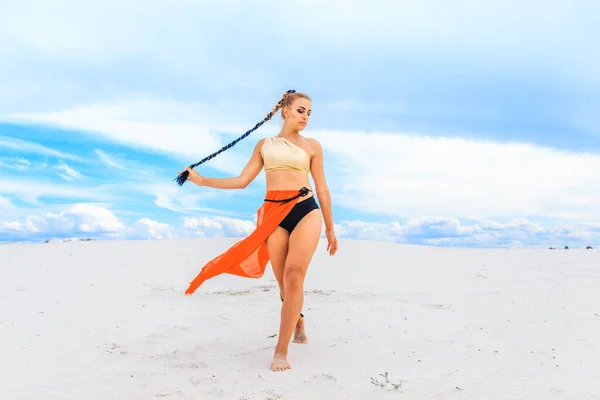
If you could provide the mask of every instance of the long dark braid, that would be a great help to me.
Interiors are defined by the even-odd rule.
[[[266,122],[271,119],[276,112],[283,107],[286,97],[291,94],[297,92],[294,90],[289,90],[285,92],[280,100],[267,115],[263,120],[256,124],[253,128],[249,130],[241,136],[225,146],[216,152],[206,157],[200,161],[194,164],[190,165],[192,169],[206,162],[215,157],[224,151],[232,147],[241,140],[245,138],[262,125]],[[180,187],[187,181],[189,174],[187,170],[185,170],[174,179]]]

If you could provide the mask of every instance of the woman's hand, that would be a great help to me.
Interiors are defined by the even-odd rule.
[[[199,173],[190,167],[187,167],[186,170],[189,174],[187,180],[199,186],[202,186],[204,182],[204,178],[198,174]],[[180,174],[183,172],[181,170]]]
[[[333,231],[328,231],[327,230],[326,235],[328,241],[327,250],[329,252],[330,256],[333,256],[336,252],[338,248],[338,242]]]

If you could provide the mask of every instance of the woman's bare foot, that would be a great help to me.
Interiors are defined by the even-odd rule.
[[[271,370],[275,372],[283,371],[286,370],[291,369],[291,366],[287,360],[285,356],[276,354],[273,359],[273,361],[271,365]]]
[[[300,318],[295,328],[293,340],[294,344],[295,343],[307,344],[308,342],[304,326],[304,322],[303,318]]]

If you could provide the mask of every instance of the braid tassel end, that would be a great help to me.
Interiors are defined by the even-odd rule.
[[[189,172],[186,170],[185,170],[177,176],[174,180],[180,186],[182,186],[187,180],[189,176]]]

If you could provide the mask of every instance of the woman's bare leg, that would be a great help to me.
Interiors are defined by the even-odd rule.
[[[283,298],[284,290],[283,274],[284,274],[285,261],[288,253],[288,245],[289,235],[287,231],[281,227],[277,227],[266,240],[266,245],[274,275],[278,283],[281,297]]]
[[[281,227],[277,227],[275,231],[268,238],[266,243],[272,268],[279,286],[281,300],[286,298],[284,296],[285,290],[283,279],[286,259],[288,252],[288,245],[289,235],[287,231]],[[296,343],[307,343],[307,338],[303,318],[299,316],[294,333],[294,337],[293,341]]]
[[[322,227],[322,218],[319,210],[313,210],[300,221],[289,237],[288,250],[283,277],[283,285],[285,289],[285,300],[282,305],[280,329],[273,362],[271,366],[273,371],[281,371],[291,368],[287,358],[289,343],[298,321],[298,317],[303,307],[304,293],[303,287],[307,269],[313,256],[319,241]]]

